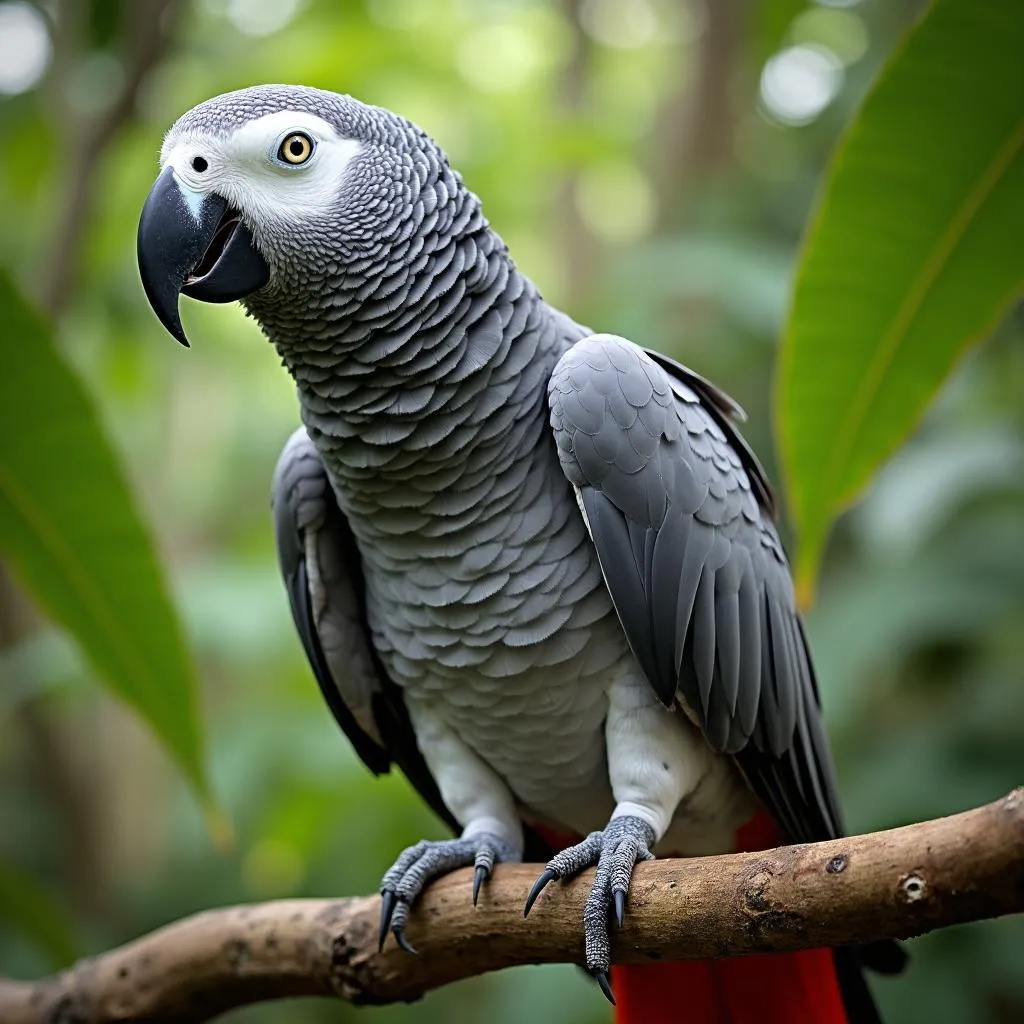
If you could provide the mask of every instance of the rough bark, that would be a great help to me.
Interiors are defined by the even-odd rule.
[[[549,885],[527,920],[521,915],[525,896],[537,873],[537,865],[500,865],[473,909],[470,870],[455,872],[429,887],[410,919],[407,934],[421,955],[404,954],[389,940],[382,954],[377,952],[378,897],[288,900],[208,911],[173,924],[118,949],[80,963],[62,974],[31,983],[0,980],[0,1018],[5,1024],[201,1021],[243,1004],[287,996],[318,995],[370,1003],[411,1000],[443,984],[512,965],[582,961],[581,913],[592,871],[565,886]],[[615,937],[614,960],[629,963],[779,951],[915,936],[940,927],[1024,911],[1024,788],[992,804],[954,816],[864,836],[748,854],[643,863],[636,867],[624,927]]]

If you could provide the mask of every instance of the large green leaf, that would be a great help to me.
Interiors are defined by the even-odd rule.
[[[0,553],[13,564],[22,583],[46,611],[76,639],[102,679],[145,717],[202,795],[206,793],[196,706],[194,673],[149,535],[138,513],[129,487],[82,384],[57,351],[48,325],[26,305],[6,279],[0,275],[0,318],[5,328],[0,353]]]
[[[791,506],[801,539],[796,575],[802,598],[808,600],[831,521],[864,487],[874,470],[910,431],[966,347],[989,332],[1024,282],[1024,9],[1018,0],[940,0],[923,17],[885,69],[837,149],[801,261],[777,376],[777,429]]]

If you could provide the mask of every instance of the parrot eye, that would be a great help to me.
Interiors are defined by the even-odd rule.
[[[302,132],[296,132],[289,135],[282,141],[277,154],[281,161],[290,165],[297,166],[306,163],[312,156],[314,149],[314,142],[308,135]]]

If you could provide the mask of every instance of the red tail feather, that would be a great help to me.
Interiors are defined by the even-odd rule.
[[[789,954],[763,955],[717,960],[618,966],[612,967],[612,980],[616,1003],[616,1024],[847,1024],[831,950],[821,949]],[[737,851],[766,849],[778,844],[779,834],[770,818],[762,812],[737,833]]]
[[[722,960],[612,966],[612,981],[616,1002],[615,1024],[846,1024],[847,1019],[840,994],[831,950],[824,949],[788,954],[753,956]]]

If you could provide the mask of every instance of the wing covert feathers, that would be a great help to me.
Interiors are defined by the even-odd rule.
[[[550,420],[563,472],[578,490],[605,579],[632,650],[659,698],[667,705],[680,700],[700,725],[706,740],[715,750],[730,755],[792,841],[810,841],[839,835],[841,827],[832,766],[823,727],[812,665],[796,609],[789,569],[774,523],[772,494],[759,464],[731,422],[739,407],[711,384],[675,362],[610,335],[593,335],[577,343],[558,362],[549,384]]]

